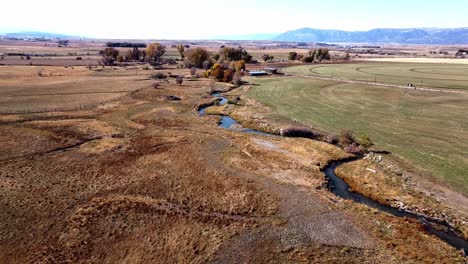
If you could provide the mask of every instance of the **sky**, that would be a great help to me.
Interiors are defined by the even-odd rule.
[[[228,1],[218,0],[141,0],[135,1],[111,0],[82,0],[78,1],[56,0],[3,0],[0,6],[0,33],[23,31],[41,31],[99,38],[158,39],[208,39],[223,36],[240,36],[263,33],[282,33],[289,30],[307,27],[323,29],[358,30],[367,30],[375,28],[392,28],[437,27],[443,28],[468,27],[468,0],[304,0],[232,0]]]

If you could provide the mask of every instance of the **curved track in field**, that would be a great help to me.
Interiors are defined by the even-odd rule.
[[[363,82],[381,85],[393,85],[406,86],[411,83],[421,88],[462,90],[468,90],[468,65],[448,64],[435,64],[383,63],[369,63],[365,64],[329,64],[314,66],[304,66],[292,67],[284,71],[296,76],[307,77],[325,78],[348,82]]]

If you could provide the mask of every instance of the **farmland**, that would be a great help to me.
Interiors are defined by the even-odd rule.
[[[352,83],[332,80],[308,78],[307,76],[329,76],[333,73],[337,79],[365,80],[375,76],[355,70],[365,69],[378,75],[379,81],[403,84],[419,78],[424,78],[426,85],[436,87],[444,86],[456,89],[466,89],[468,77],[462,73],[467,71],[467,66],[449,65],[393,64],[346,64],[294,67],[283,70],[288,73],[302,75],[304,77],[265,78],[254,79],[255,84],[260,84],[249,91],[249,96],[272,108],[278,115],[293,119],[319,129],[337,133],[344,129],[351,129],[358,134],[368,134],[379,147],[391,151],[409,161],[426,174],[434,176],[458,190],[468,194],[468,182],[467,178],[468,164],[468,120],[465,115],[468,111],[468,94],[395,88],[359,83]],[[418,68],[421,72],[409,71]]]
[[[435,88],[468,89],[468,65],[460,64],[432,64],[410,63],[367,63],[364,64],[319,65],[291,67],[284,72],[292,74],[328,78],[334,78],[358,81],[384,83],[402,85],[413,84],[417,86]]]
[[[0,112],[5,113],[23,113],[40,112],[54,110],[66,110],[92,107],[100,103],[106,102],[123,96],[133,91],[140,89],[148,84],[148,76],[141,73],[144,72],[140,70],[140,76],[137,69],[129,70],[121,69],[116,70],[112,68],[90,70],[85,67],[53,67],[31,66],[12,66],[7,68],[3,68],[0,74]]]
[[[460,263],[466,259],[456,248],[426,232],[418,220],[400,218],[336,196],[328,188],[324,168],[333,161],[353,157],[339,146],[316,140],[244,133],[219,127],[220,115],[230,115],[254,130],[259,123],[278,131],[297,120],[316,114],[307,124],[334,131],[337,120],[349,126],[367,114],[354,109],[343,114],[341,106],[354,107],[359,103],[377,112],[388,111],[374,102],[383,90],[391,104],[401,97],[407,99],[405,113],[416,107],[422,107],[416,116],[427,121],[401,119],[408,127],[403,132],[417,134],[427,130],[424,126],[435,117],[445,120],[447,127],[433,132],[442,134],[435,141],[451,151],[454,173],[463,172],[466,124],[459,120],[467,108],[459,108],[464,95],[427,92],[367,86],[307,77],[244,78],[240,86],[202,77],[204,70],[184,67],[177,50],[169,47],[164,57],[178,60],[157,65],[135,60],[98,66],[98,51],[103,50],[105,41],[73,41],[69,47],[55,47],[47,43],[3,43],[0,52],[20,52],[4,58],[0,67],[0,138],[3,142],[0,154],[0,263],[72,262],[187,263],[277,262],[286,263],[366,263],[445,262]],[[468,237],[468,228],[464,225],[468,209],[465,197],[447,197],[445,192],[435,193],[437,200],[400,181],[400,176],[368,173],[365,177],[354,178],[371,165],[376,170],[384,165],[367,161],[347,164],[340,172],[355,188],[383,203],[389,199],[416,208],[430,209],[430,217],[442,216],[464,236]],[[298,61],[285,63],[289,50],[253,48],[249,49],[256,60],[266,53],[276,57],[274,62],[247,64],[247,70],[303,64]],[[270,116],[270,110],[251,98],[257,96],[260,103],[270,99],[278,111],[284,106],[293,111],[284,119]],[[200,117],[198,108],[216,104],[212,91],[219,91],[229,99],[227,105],[212,106]],[[219,52],[220,43],[216,42],[205,46],[212,55]],[[433,109],[420,104],[420,100],[437,106]],[[333,104],[321,99],[317,91],[323,93]],[[381,113],[377,116],[389,122],[391,118]],[[450,106],[455,119],[448,121]],[[311,84],[324,89],[305,89]],[[27,52],[32,58],[22,58]],[[383,191],[373,192],[376,186]]]

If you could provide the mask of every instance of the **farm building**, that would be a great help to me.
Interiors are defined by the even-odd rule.
[[[250,76],[263,76],[268,75],[268,72],[264,71],[251,71],[249,72]]]
[[[268,73],[272,74],[276,74],[278,73],[278,69],[276,68],[266,67],[268,68],[264,68],[264,72],[265,71]]]

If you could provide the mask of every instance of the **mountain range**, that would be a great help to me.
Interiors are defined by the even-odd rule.
[[[415,28],[401,29],[379,28],[366,31],[349,31],[339,30],[304,28],[293,30],[280,34],[260,34],[240,35],[236,36],[232,35],[221,36],[215,37],[215,39],[232,40],[258,40],[273,41],[296,42],[310,42],[333,43],[353,43],[398,44],[468,44],[468,28]],[[10,33],[3,34],[3,36],[21,38],[78,39],[82,39],[83,37],[61,34],[45,32],[29,31]]]
[[[330,30],[307,28],[303,28],[286,32],[275,37],[271,40],[280,41],[311,42],[346,43],[379,43],[386,44],[390,43],[401,44],[468,44],[468,28],[454,28],[450,29],[434,28],[420,28],[398,29],[389,29],[383,28],[366,31],[354,31]]]
[[[19,38],[40,38],[55,39],[59,38],[60,39],[81,39],[84,37],[63,34],[46,32],[34,31],[20,31],[22,32],[18,32],[10,33],[0,34],[6,37]]]

